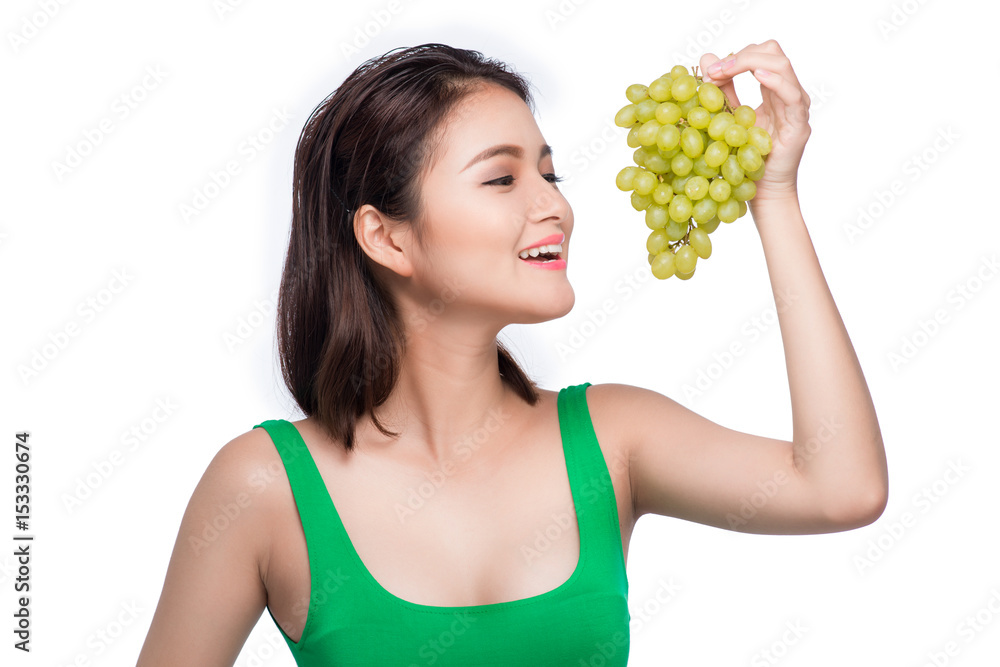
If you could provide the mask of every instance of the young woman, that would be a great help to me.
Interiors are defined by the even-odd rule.
[[[731,78],[750,71],[762,86],[756,122],[770,132],[774,145],[751,207],[775,293],[796,295],[779,313],[793,407],[793,438],[790,442],[737,432],[707,420],[654,391],[620,384],[577,384],[557,392],[538,389],[496,338],[506,324],[548,321],[568,314],[576,299],[565,270],[574,223],[573,212],[558,188],[551,152],[535,122],[525,79],[478,53],[432,43],[392,52],[361,65],[308,119],[296,150],[291,234],[278,303],[278,339],[285,382],[307,418],[298,421],[266,420],[220,448],[187,506],[139,665],[231,665],[266,607],[300,665],[625,665],[629,649],[626,560],[634,522],[648,512],[753,533],[819,533],[854,529],[876,520],[888,499],[886,459],[874,407],[855,353],[824,279],[798,206],[795,174],[808,136],[809,99],[776,41],[750,45],[722,61],[706,53],[700,70],[738,104]],[[521,254],[540,245],[553,261]],[[761,484],[773,490],[759,503]]]

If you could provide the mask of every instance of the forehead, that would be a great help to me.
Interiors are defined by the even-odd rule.
[[[456,104],[446,117],[437,133],[438,139],[431,166],[445,167],[454,172],[460,171],[473,157],[484,149],[499,144],[514,144],[526,149],[526,155],[536,155],[537,147],[543,144],[544,140],[529,107],[516,93],[504,87],[488,83],[467,95]]]

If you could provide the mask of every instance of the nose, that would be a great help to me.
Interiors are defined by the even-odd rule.
[[[568,225],[572,225],[572,210],[568,201],[555,185],[539,175],[538,180],[539,185],[531,191],[528,209],[529,221],[536,222],[551,220]]]

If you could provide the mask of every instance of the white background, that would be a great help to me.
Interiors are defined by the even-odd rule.
[[[223,444],[267,418],[300,418],[279,380],[273,345],[273,307],[290,219],[291,166],[296,139],[309,112],[361,62],[396,47],[440,40],[509,62],[535,84],[539,127],[550,144],[577,222],[568,275],[578,299],[566,318],[503,332],[529,373],[548,390],[582,382],[636,384],[662,393],[729,427],[772,437],[791,437],[791,413],[781,343],[759,240],[749,215],[713,234],[714,254],[690,281],[651,279],[644,246],[648,230],[613,181],[632,154],[612,120],[630,83],[648,82],[677,63],[691,66],[705,50],[721,55],[770,38],[778,39],[813,100],[810,138],[800,170],[800,203],[820,261],[863,366],[879,415],[890,467],[891,499],[880,521],[859,530],[819,536],[756,536],[654,516],[639,521],[630,548],[631,665],[925,665],[994,665],[1000,652],[999,454],[995,423],[999,286],[993,265],[1000,241],[996,187],[996,4],[971,2],[732,0],[681,3],[364,1],[360,2],[48,2],[17,0],[3,4],[0,75],[4,92],[0,264],[3,321],[1,505],[11,515],[14,432],[32,432],[32,654],[13,650],[13,526],[0,553],[1,662],[21,665],[133,665],[150,623],[183,510],[208,462]],[[266,612],[236,664],[293,665],[290,655]],[[241,171],[187,222],[180,211],[232,159]],[[747,73],[736,80],[743,102],[759,104],[759,87]],[[162,424],[151,420],[159,400],[176,406]],[[55,167],[76,149],[87,154],[68,172]],[[135,426],[148,431],[133,449],[122,438]],[[116,449],[121,457],[106,478],[96,475]],[[722,353],[740,342],[745,353],[728,361]],[[251,153],[248,136],[269,140]],[[116,635],[110,645],[97,639],[99,630]],[[859,227],[859,209],[873,216]]]

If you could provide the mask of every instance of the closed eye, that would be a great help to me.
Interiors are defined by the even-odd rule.
[[[508,186],[513,184],[514,176],[508,175],[483,183],[486,185],[495,185]],[[549,173],[542,176],[551,183],[556,183],[564,180],[564,178],[553,173]]]

